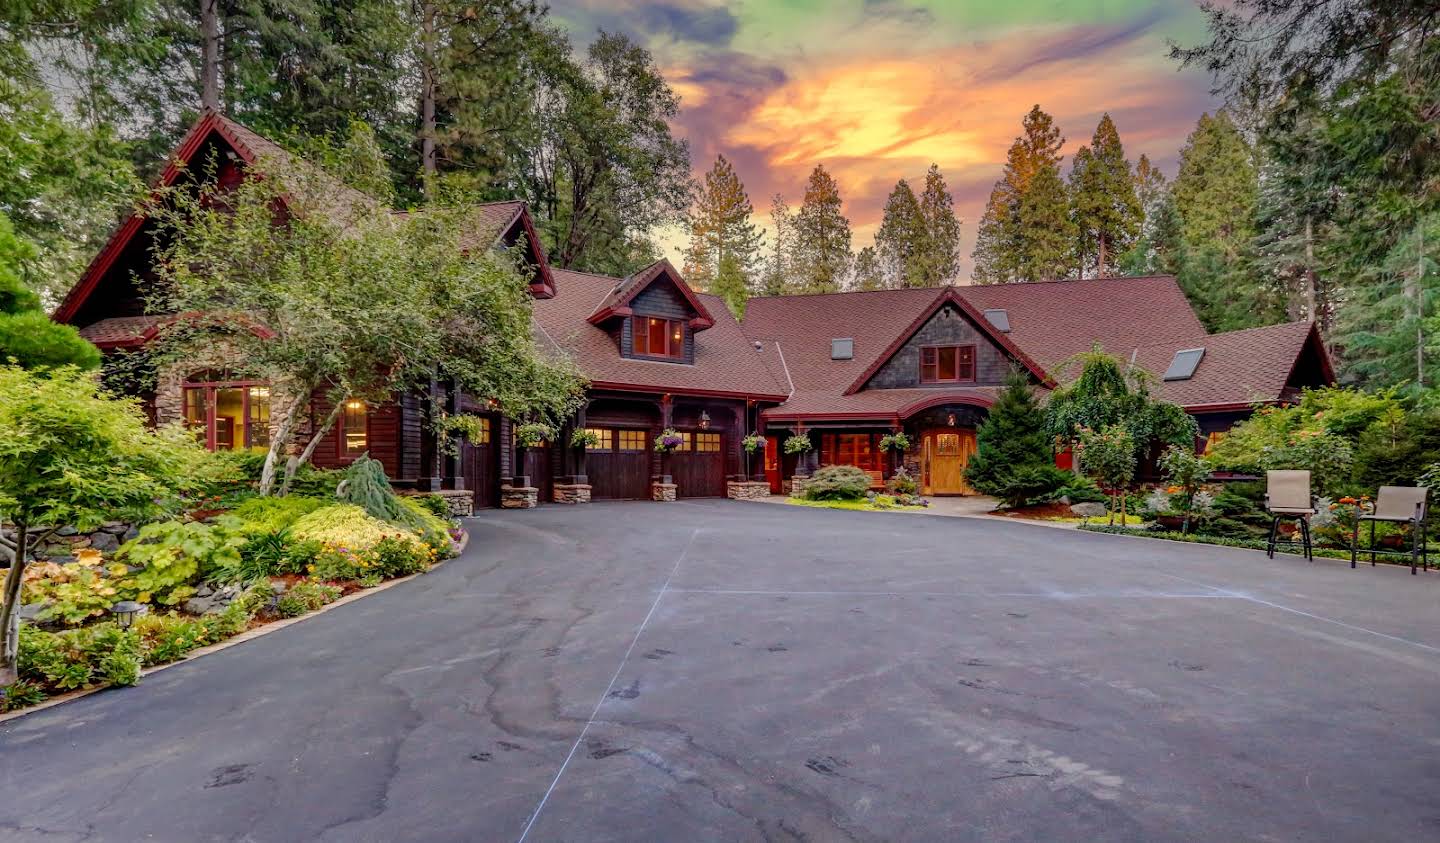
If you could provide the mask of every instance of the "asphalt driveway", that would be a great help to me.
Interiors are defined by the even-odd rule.
[[[0,840],[32,840],[455,840],[1413,840],[1440,839],[1440,576],[1218,549],[1071,532],[989,519],[920,518],[712,501],[551,507],[474,518],[468,553],[429,575],[240,646],[154,675],[135,688],[110,691],[0,725]]]

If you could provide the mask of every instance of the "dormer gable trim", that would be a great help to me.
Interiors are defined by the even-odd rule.
[[[662,277],[666,277],[679,292],[694,314],[688,322],[693,331],[706,330],[714,325],[714,319],[680,274],[667,259],[662,259],[623,280],[601,303],[588,319],[591,324],[601,325],[613,318],[632,315],[630,304],[634,298]]]
[[[851,395],[860,391],[870,380],[918,331],[947,305],[953,305],[972,322],[978,331],[1020,363],[1043,385],[1053,388],[1056,383],[1045,370],[988,320],[952,286],[946,286],[936,297],[912,322],[855,380],[845,391],[844,395]]]

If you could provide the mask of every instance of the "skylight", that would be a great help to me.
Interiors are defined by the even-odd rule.
[[[1192,378],[1205,352],[1203,348],[1177,350],[1163,377],[1163,381],[1170,381],[1187,380]]]
[[[831,341],[831,360],[846,360],[853,359],[853,338],[833,338]]]
[[[1011,330],[1007,309],[986,309],[983,314],[987,321],[999,331],[1007,333]]]

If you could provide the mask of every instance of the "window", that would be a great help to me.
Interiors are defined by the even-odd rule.
[[[476,438],[471,440],[471,444],[476,445],[487,445],[491,443],[492,434],[491,419],[482,417],[478,420],[479,422]]]
[[[922,383],[971,382],[975,381],[975,345],[963,346],[927,346],[921,348],[920,379]]]
[[[351,399],[346,401],[339,419],[339,455],[343,458],[355,458],[364,454],[368,448],[368,406],[364,401]]]
[[[612,450],[614,442],[614,431],[606,428],[586,428],[586,433],[593,434],[598,438],[598,444],[589,450]]]
[[[643,430],[618,430],[619,440],[619,451],[645,451],[648,446],[647,440],[648,432]]]
[[[268,447],[270,440],[270,388],[263,385],[221,380],[223,373],[202,373],[197,378],[218,378],[210,383],[191,381],[182,385],[182,415],[185,426],[193,432],[199,442],[211,450],[236,450]]]
[[[867,470],[875,470],[881,468],[878,458],[879,452],[874,446],[872,434],[825,434],[822,439],[821,454],[821,463],[837,465],[851,465]]]
[[[634,316],[632,320],[632,349],[634,354],[646,356],[680,358],[684,357],[684,324],[680,321],[652,317]]]
[[[717,453],[721,451],[721,437],[719,433],[713,433],[701,432],[695,434],[695,451],[705,453]]]
[[[681,444],[674,449],[677,452],[688,452],[693,450],[693,434],[688,431],[679,431],[678,433],[682,441]]]

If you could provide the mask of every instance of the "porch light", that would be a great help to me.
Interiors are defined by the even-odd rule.
[[[956,418],[955,414],[951,413],[947,415],[947,426],[954,427],[956,424]]]
[[[121,601],[113,606],[110,610],[120,628],[129,629],[137,616],[144,611],[144,605],[135,601]]]
[[[359,400],[351,400],[346,403],[346,409],[354,411],[359,411],[365,408],[364,402]]]
[[[708,430],[711,419],[707,412],[702,410],[698,422],[699,428],[702,430]]]

